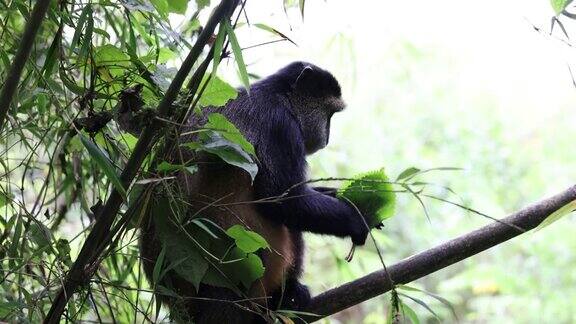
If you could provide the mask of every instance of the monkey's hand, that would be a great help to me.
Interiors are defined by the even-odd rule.
[[[349,223],[350,232],[350,236],[354,245],[360,246],[365,244],[365,242],[370,230],[365,221],[362,215],[360,215],[355,211],[353,216],[349,218],[350,224]]]

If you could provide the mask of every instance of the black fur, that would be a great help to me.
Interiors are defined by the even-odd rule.
[[[279,196],[292,186],[306,181],[307,164],[305,147],[301,129],[289,103],[288,96],[293,90],[297,79],[304,67],[311,66],[314,71],[314,79],[309,81],[314,87],[314,96],[318,98],[341,95],[340,86],[334,77],[328,72],[309,63],[295,62],[267,78],[252,85],[249,95],[242,89],[237,99],[229,103],[221,112],[235,124],[255,146],[260,163],[258,173],[254,182],[254,192],[257,199]],[[323,194],[306,185],[294,187],[283,202],[277,203],[258,204],[258,208],[264,216],[285,225],[293,231],[305,231],[342,237],[350,236],[355,244],[360,245],[364,244],[368,232],[354,208],[330,195]]]
[[[353,242],[358,245],[364,244],[368,231],[361,217],[352,206],[335,198],[335,190],[328,188],[313,188],[305,184],[307,167],[306,158],[307,153],[302,127],[296,115],[308,107],[292,107],[291,96],[298,91],[299,103],[305,103],[306,97],[316,104],[309,109],[317,109],[323,98],[340,98],[341,90],[337,81],[330,73],[311,64],[303,62],[295,62],[250,87],[250,92],[241,89],[237,98],[221,108],[208,108],[203,110],[205,115],[211,112],[222,113],[235,124],[256,149],[259,170],[252,187],[254,200],[283,196],[281,200],[256,204],[257,217],[264,217],[274,223],[289,229],[294,258],[293,263],[286,274],[284,285],[272,293],[272,300],[267,304],[274,309],[303,310],[311,298],[306,286],[298,282],[302,269],[304,246],[302,231],[346,237],[351,237]],[[227,307],[225,303],[206,301],[193,305],[195,322],[200,323],[235,322],[244,322],[247,317],[256,321],[263,321],[236,307]],[[196,296],[224,300],[235,300],[235,295],[225,289],[202,286]],[[154,250],[147,245],[157,245],[151,228],[142,239],[143,250]],[[174,275],[179,294],[193,288]],[[193,116],[189,123],[194,126],[202,125],[204,116]],[[148,277],[153,267],[153,255],[148,262]],[[216,168],[212,168],[208,176],[212,180]],[[312,68],[303,74],[306,67]]]

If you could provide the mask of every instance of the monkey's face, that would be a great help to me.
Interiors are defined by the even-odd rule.
[[[292,104],[293,110],[300,125],[305,146],[306,154],[310,155],[327,146],[329,142],[330,128],[331,119],[334,113],[344,110],[345,105],[343,101],[340,97],[333,96],[323,97],[299,97],[297,99],[293,97]]]
[[[311,154],[327,146],[329,141],[330,127],[330,121],[333,114],[343,110],[345,105],[341,97],[341,91],[340,86],[335,78],[329,72],[308,63],[308,65],[304,65],[293,85],[290,97],[292,111],[298,120],[302,133],[307,154]]]

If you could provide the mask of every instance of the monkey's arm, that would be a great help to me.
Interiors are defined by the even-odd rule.
[[[279,197],[278,201],[273,201],[268,203],[264,203],[259,206],[265,215],[270,215],[287,226],[289,228],[301,231],[307,231],[322,234],[328,234],[341,237],[350,236],[355,244],[360,245],[364,244],[368,231],[362,220],[362,216],[351,206],[345,202],[319,192],[303,185],[299,188],[292,189],[287,195],[282,197],[282,192],[269,191],[266,197]]]
[[[278,197],[278,198],[258,205],[263,214],[284,224],[289,228],[301,231],[307,231],[322,234],[328,234],[341,237],[350,236],[355,244],[360,245],[364,244],[368,231],[361,215],[350,204],[313,189],[305,184],[297,185],[305,182],[306,164],[304,147],[298,127],[290,124],[285,124],[271,128],[266,138],[267,144],[258,146],[258,152],[261,163],[254,185],[256,197],[260,199]]]
[[[337,188],[321,186],[316,186],[311,188],[313,189],[313,190],[328,196],[336,198],[337,193],[338,189]]]

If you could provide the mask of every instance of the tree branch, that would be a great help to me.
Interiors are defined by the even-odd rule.
[[[412,256],[388,267],[388,274],[384,270],[379,270],[368,275],[322,293],[313,298],[306,312],[321,315],[304,317],[307,321],[312,322],[333,314],[390,291],[392,286],[388,276],[389,275],[394,284],[403,284],[411,282],[472,256],[535,228],[554,212],[576,199],[576,186],[573,186],[565,191],[554,196],[527,207],[503,219],[425,251]],[[526,230],[521,231],[517,227]]]
[[[0,94],[0,132],[2,129],[12,100],[20,80],[21,74],[29,57],[35,38],[50,4],[50,0],[38,0],[33,9],[26,25],[25,30],[19,43],[20,45],[14,59],[6,78]]]
[[[99,264],[99,257],[110,242],[109,232],[123,201],[121,194],[117,189],[113,188],[111,194],[102,208],[98,211],[97,220],[82,247],[77,258],[65,279],[43,323],[58,324],[66,304],[70,297],[81,287],[87,283]],[[229,19],[236,5],[236,0],[223,0],[214,10],[191,50],[181,66],[157,108],[158,116],[168,120],[174,112],[172,107],[186,78],[212,35],[217,25],[224,18]],[[162,127],[162,122],[158,119],[154,119],[151,124],[144,129],[120,177],[123,187],[128,188],[136,176],[144,160],[149,153],[155,138]],[[192,89],[193,93],[198,89]]]

